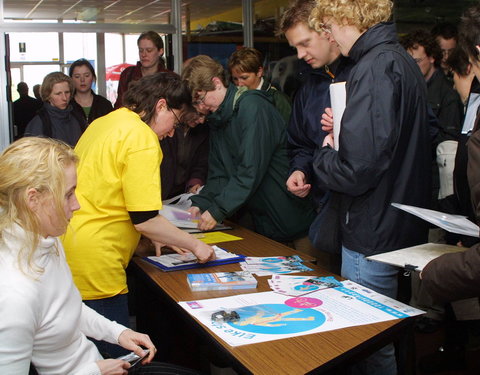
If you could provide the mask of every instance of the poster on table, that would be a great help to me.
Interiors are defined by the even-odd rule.
[[[287,296],[273,292],[252,293],[219,298],[178,302],[183,308],[229,345],[234,346],[257,343],[322,332],[349,327],[415,316],[424,312],[375,292],[351,281],[345,280],[340,287],[326,289],[296,297]]]

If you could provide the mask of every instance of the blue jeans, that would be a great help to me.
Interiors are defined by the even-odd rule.
[[[103,316],[124,326],[129,327],[128,295],[129,294],[121,294],[113,297],[95,300],[84,300],[83,302],[88,306]],[[130,352],[118,345],[96,340],[91,338],[88,338],[94,342],[101,354],[106,358],[115,358],[129,353]]]
[[[393,298],[397,298],[398,282],[398,268],[383,263],[367,260],[363,254],[350,250],[342,246],[342,262],[341,275],[345,278],[367,287],[377,292]],[[352,374],[379,375],[395,375],[397,372],[394,348],[393,344],[389,344],[352,367]]]

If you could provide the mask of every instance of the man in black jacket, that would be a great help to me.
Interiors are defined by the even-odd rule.
[[[288,190],[299,197],[303,198],[309,195],[313,197],[318,212],[326,208],[326,201],[329,197],[313,181],[312,161],[316,149],[321,147],[323,140],[328,133],[322,129],[320,121],[326,108],[331,106],[329,88],[331,83],[346,81],[354,62],[347,57],[342,56],[336,43],[323,32],[318,32],[309,26],[308,21],[311,12],[315,6],[315,0],[298,0],[289,6],[283,14],[279,26],[279,32],[283,33],[291,46],[297,49],[297,57],[302,60],[302,69],[300,73],[306,77],[302,85],[295,95],[292,111],[287,129],[290,164],[289,178],[286,182]],[[310,230],[310,238],[317,251],[315,253],[318,263],[333,272],[339,272],[340,258],[338,254],[329,254],[324,251],[326,245],[324,236],[319,232],[320,226],[326,228],[323,220],[315,220]]]
[[[317,6],[312,13],[311,20],[317,30],[325,30],[338,43],[341,53],[355,61],[346,85],[346,107],[342,117],[338,152],[333,147],[333,135],[329,134],[315,156],[314,171],[323,187],[341,193],[342,276],[366,286],[378,292],[394,298],[397,294],[397,268],[367,260],[366,256],[390,251],[423,243],[427,240],[427,227],[419,220],[409,217],[390,205],[394,202],[424,207],[429,203],[430,187],[428,180],[430,175],[431,155],[428,127],[428,114],[425,81],[415,63],[398,42],[394,25],[388,22],[393,4],[388,0],[358,0],[354,2],[345,2],[341,0],[317,0]],[[397,374],[393,345],[389,345],[370,357],[360,365],[365,374]]]

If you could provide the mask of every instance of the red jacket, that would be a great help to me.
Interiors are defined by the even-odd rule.
[[[127,90],[130,82],[138,80],[142,78],[141,65],[139,61],[135,66],[131,66],[123,70],[120,76],[117,92],[117,99],[114,105],[114,109],[117,109],[123,106],[123,98],[124,94]],[[159,63],[158,68],[158,72],[166,72],[168,71],[161,62]]]

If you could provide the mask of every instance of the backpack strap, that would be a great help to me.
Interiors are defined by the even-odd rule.
[[[242,87],[238,87],[238,89],[236,93],[235,94],[233,102],[233,109],[235,110],[236,105],[238,101],[238,100],[241,96],[243,94],[247,91],[248,91],[248,87],[244,86],[240,86]]]

